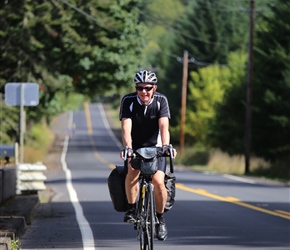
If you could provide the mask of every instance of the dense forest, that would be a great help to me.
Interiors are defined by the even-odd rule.
[[[245,130],[247,102],[247,90],[249,82],[249,47],[253,46],[251,102],[251,150],[253,155],[275,162],[282,160],[289,163],[290,147],[290,49],[290,2],[286,0],[123,0],[33,0],[6,0],[0,2],[0,41],[0,100],[1,104],[0,127],[0,144],[10,143],[18,139],[18,107],[5,106],[5,84],[9,82],[35,82],[39,84],[40,98],[38,107],[26,107],[28,130],[38,123],[45,121],[48,125],[55,116],[73,107],[77,100],[87,99],[93,101],[99,96],[122,95],[132,88],[134,72],[140,69],[155,70],[159,80],[157,89],[167,95],[172,112],[171,129],[173,143],[179,144],[184,51],[188,52],[187,104],[186,108],[185,143],[187,147],[208,149],[217,148],[232,155],[245,153]],[[253,44],[250,43],[250,28],[253,24]],[[255,15],[251,24],[251,13]]]

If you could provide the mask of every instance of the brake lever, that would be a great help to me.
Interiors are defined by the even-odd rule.
[[[168,147],[169,147],[170,157],[173,158],[173,147],[171,143]]]
[[[173,148],[172,144],[169,145],[170,159],[170,172],[173,173],[174,173],[173,160]]]
[[[128,146],[126,146],[124,150],[124,161],[128,160],[127,159],[128,151]]]

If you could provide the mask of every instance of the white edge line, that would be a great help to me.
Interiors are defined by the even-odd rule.
[[[109,134],[119,148],[121,149],[123,148],[121,143],[120,142],[116,137],[112,131],[110,126],[107,120],[107,118],[105,114],[104,109],[102,104],[98,103],[98,107],[100,111],[105,127],[107,130]]]
[[[76,219],[81,232],[83,247],[84,250],[95,250],[95,244],[93,234],[90,226],[83,213],[83,211],[82,207],[79,202],[76,191],[73,186],[72,181],[71,171],[68,168],[65,160],[68,147],[69,137],[67,134],[65,137],[63,149],[61,157],[61,162],[63,171],[65,172],[66,178],[66,184],[67,188],[70,198],[70,200],[74,208],[76,215]],[[69,112],[68,128],[69,127],[71,127],[73,119],[73,113]]]
[[[257,183],[254,181],[239,177],[231,175],[226,174],[222,175],[226,178],[234,180],[241,182],[253,184]]]

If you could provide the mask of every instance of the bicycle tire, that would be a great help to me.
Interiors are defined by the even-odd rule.
[[[143,250],[147,250],[147,241],[146,237],[145,228],[144,224],[146,223],[144,216],[146,211],[146,206],[145,208],[146,201],[145,192],[146,194],[145,186],[141,184],[140,188],[137,213],[138,213],[138,215],[137,217],[139,221],[137,221],[137,231],[140,244],[140,249]]]
[[[148,247],[148,250],[153,250],[154,246],[155,228],[155,209],[154,211],[155,205],[154,192],[154,188],[153,184],[150,183],[148,186],[148,190],[147,195],[148,195],[147,199],[146,210],[146,239]]]
[[[139,235],[140,239],[139,238],[140,243],[140,249],[143,250],[147,250],[147,246],[145,236],[145,232],[142,228]]]

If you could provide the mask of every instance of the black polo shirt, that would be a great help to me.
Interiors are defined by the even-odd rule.
[[[152,99],[148,105],[143,105],[139,99],[136,92],[125,95],[122,99],[120,109],[120,121],[123,118],[132,118],[132,129],[131,133],[132,139],[132,145],[133,149],[144,147],[156,146],[157,142],[161,143],[161,139],[159,131],[158,119],[162,117],[168,117],[170,120],[170,111],[168,101],[165,95],[158,92],[155,92]]]

